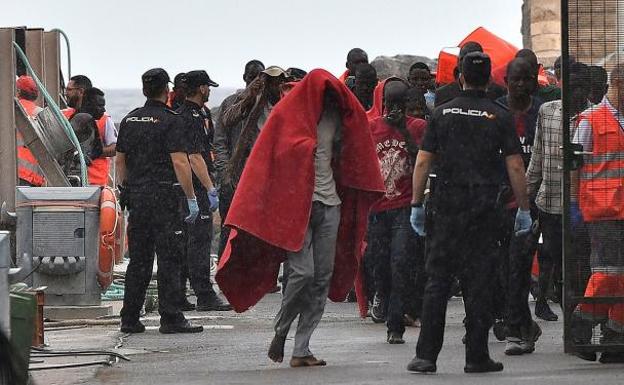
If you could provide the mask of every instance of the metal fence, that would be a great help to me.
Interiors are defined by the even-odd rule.
[[[564,336],[566,352],[586,353],[624,351],[624,115],[619,112],[624,110],[624,0],[562,0],[562,45],[561,72],[563,92],[562,110],[563,124],[563,145],[564,165],[563,188],[564,263],[563,267],[565,326]],[[580,101],[585,93],[593,101],[581,107]]]

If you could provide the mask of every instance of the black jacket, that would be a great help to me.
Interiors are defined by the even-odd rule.
[[[126,155],[126,167],[127,171],[126,182],[128,187],[139,190],[153,191],[154,186],[165,184],[174,184],[177,180],[170,154],[175,153],[188,153],[190,140],[179,114],[171,110],[163,103],[149,99],[144,106],[131,112],[122,120],[120,125],[116,151]]]
[[[483,91],[470,90],[462,92],[459,96],[435,109],[426,130],[421,149],[436,155],[435,166],[438,185],[471,186],[490,186],[497,189],[503,180],[502,168],[504,157],[521,153],[520,142],[516,134],[511,115],[502,107],[489,100]]]

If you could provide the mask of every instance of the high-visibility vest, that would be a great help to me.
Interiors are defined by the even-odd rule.
[[[33,154],[26,146],[19,130],[16,130],[17,160],[17,165],[18,177],[34,186],[41,186],[44,184],[45,180],[37,161]],[[18,99],[28,116],[34,117],[41,108],[33,102],[25,99]]]
[[[606,320],[606,324],[612,329],[620,333],[624,333],[624,304],[620,303],[580,303],[575,310],[575,315],[580,317],[589,321]],[[586,298],[603,297],[615,297],[624,296],[624,274],[613,272],[594,272],[589,279],[584,295]]]
[[[580,180],[579,203],[585,222],[612,220],[624,220],[624,132],[618,121],[606,105],[604,105],[580,118],[589,122],[592,128],[592,155],[587,157],[580,173]]]
[[[62,110],[61,111],[66,118],[69,119],[74,115],[76,111],[74,108],[70,107],[67,108]]]
[[[109,164],[109,159],[105,156],[92,160],[91,164],[88,168],[88,174],[89,184],[94,185],[106,186],[108,184]],[[104,146],[105,133],[106,129],[106,122],[108,118],[108,114],[104,114],[96,123],[100,139],[102,142],[102,146]]]

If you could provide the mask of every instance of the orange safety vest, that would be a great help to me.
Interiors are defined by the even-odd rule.
[[[88,174],[89,184],[94,185],[106,186],[108,184],[109,164],[109,159],[106,157],[100,157],[102,158],[93,159],[90,166],[88,168]],[[104,142],[106,127],[106,122],[108,118],[108,114],[104,114],[100,119],[95,122],[97,126],[99,135],[102,142],[102,146],[104,147]]]
[[[37,161],[33,154],[26,146],[19,130],[16,130],[17,160],[18,177],[26,181],[34,186],[42,186],[45,181]],[[36,115],[36,110],[40,107],[32,101],[23,99],[19,99],[20,103],[25,110],[28,116],[33,117]]]
[[[580,173],[580,180],[579,203],[585,222],[612,220],[624,220],[624,132],[618,121],[608,107],[603,105],[581,118],[581,120],[588,120],[592,128],[592,148],[593,154],[586,159]]]
[[[73,116],[76,111],[74,108],[70,107],[67,108],[62,110],[61,111],[66,118],[69,119]]]
[[[606,321],[608,327],[620,333],[624,333],[624,304],[620,303],[597,303],[593,304],[587,303],[580,303],[575,310],[575,314],[580,317],[589,321],[596,322]],[[618,297],[624,295],[624,274],[614,273],[594,272],[590,278],[585,291],[584,296],[588,298],[601,297]]]

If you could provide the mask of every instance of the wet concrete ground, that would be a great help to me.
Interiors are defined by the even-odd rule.
[[[585,362],[562,353],[562,322],[539,322],[544,331],[534,354],[520,357],[507,357],[503,355],[504,344],[491,339],[491,355],[505,364],[505,372],[481,375],[467,375],[463,374],[464,348],[461,342],[463,310],[461,300],[453,299],[449,305],[445,343],[438,362],[438,373],[434,375],[420,375],[407,372],[405,366],[413,356],[419,329],[407,328],[405,345],[388,345],[385,341],[386,333],[385,326],[358,319],[355,304],[328,304],[326,314],[313,338],[311,347],[316,356],[328,361],[328,367],[318,368],[291,369],[287,363],[274,364],[265,356],[272,334],[271,322],[280,300],[279,294],[273,294],[266,297],[258,306],[245,314],[225,313],[186,313],[189,318],[201,317],[194,321],[207,327],[204,333],[192,335],[162,335],[157,332],[158,317],[149,317],[145,323],[149,326],[146,333],[124,337],[121,351],[130,354],[132,362],[120,362],[111,367],[74,369],[37,374],[38,384],[112,384],[116,385],[161,384],[324,384],[532,384],[624,384],[624,365],[606,365]],[[112,327],[97,327],[86,329],[49,333],[49,342],[55,347],[72,345],[107,345],[111,349],[122,335]],[[286,347],[287,356],[292,350],[292,341],[289,337]]]

